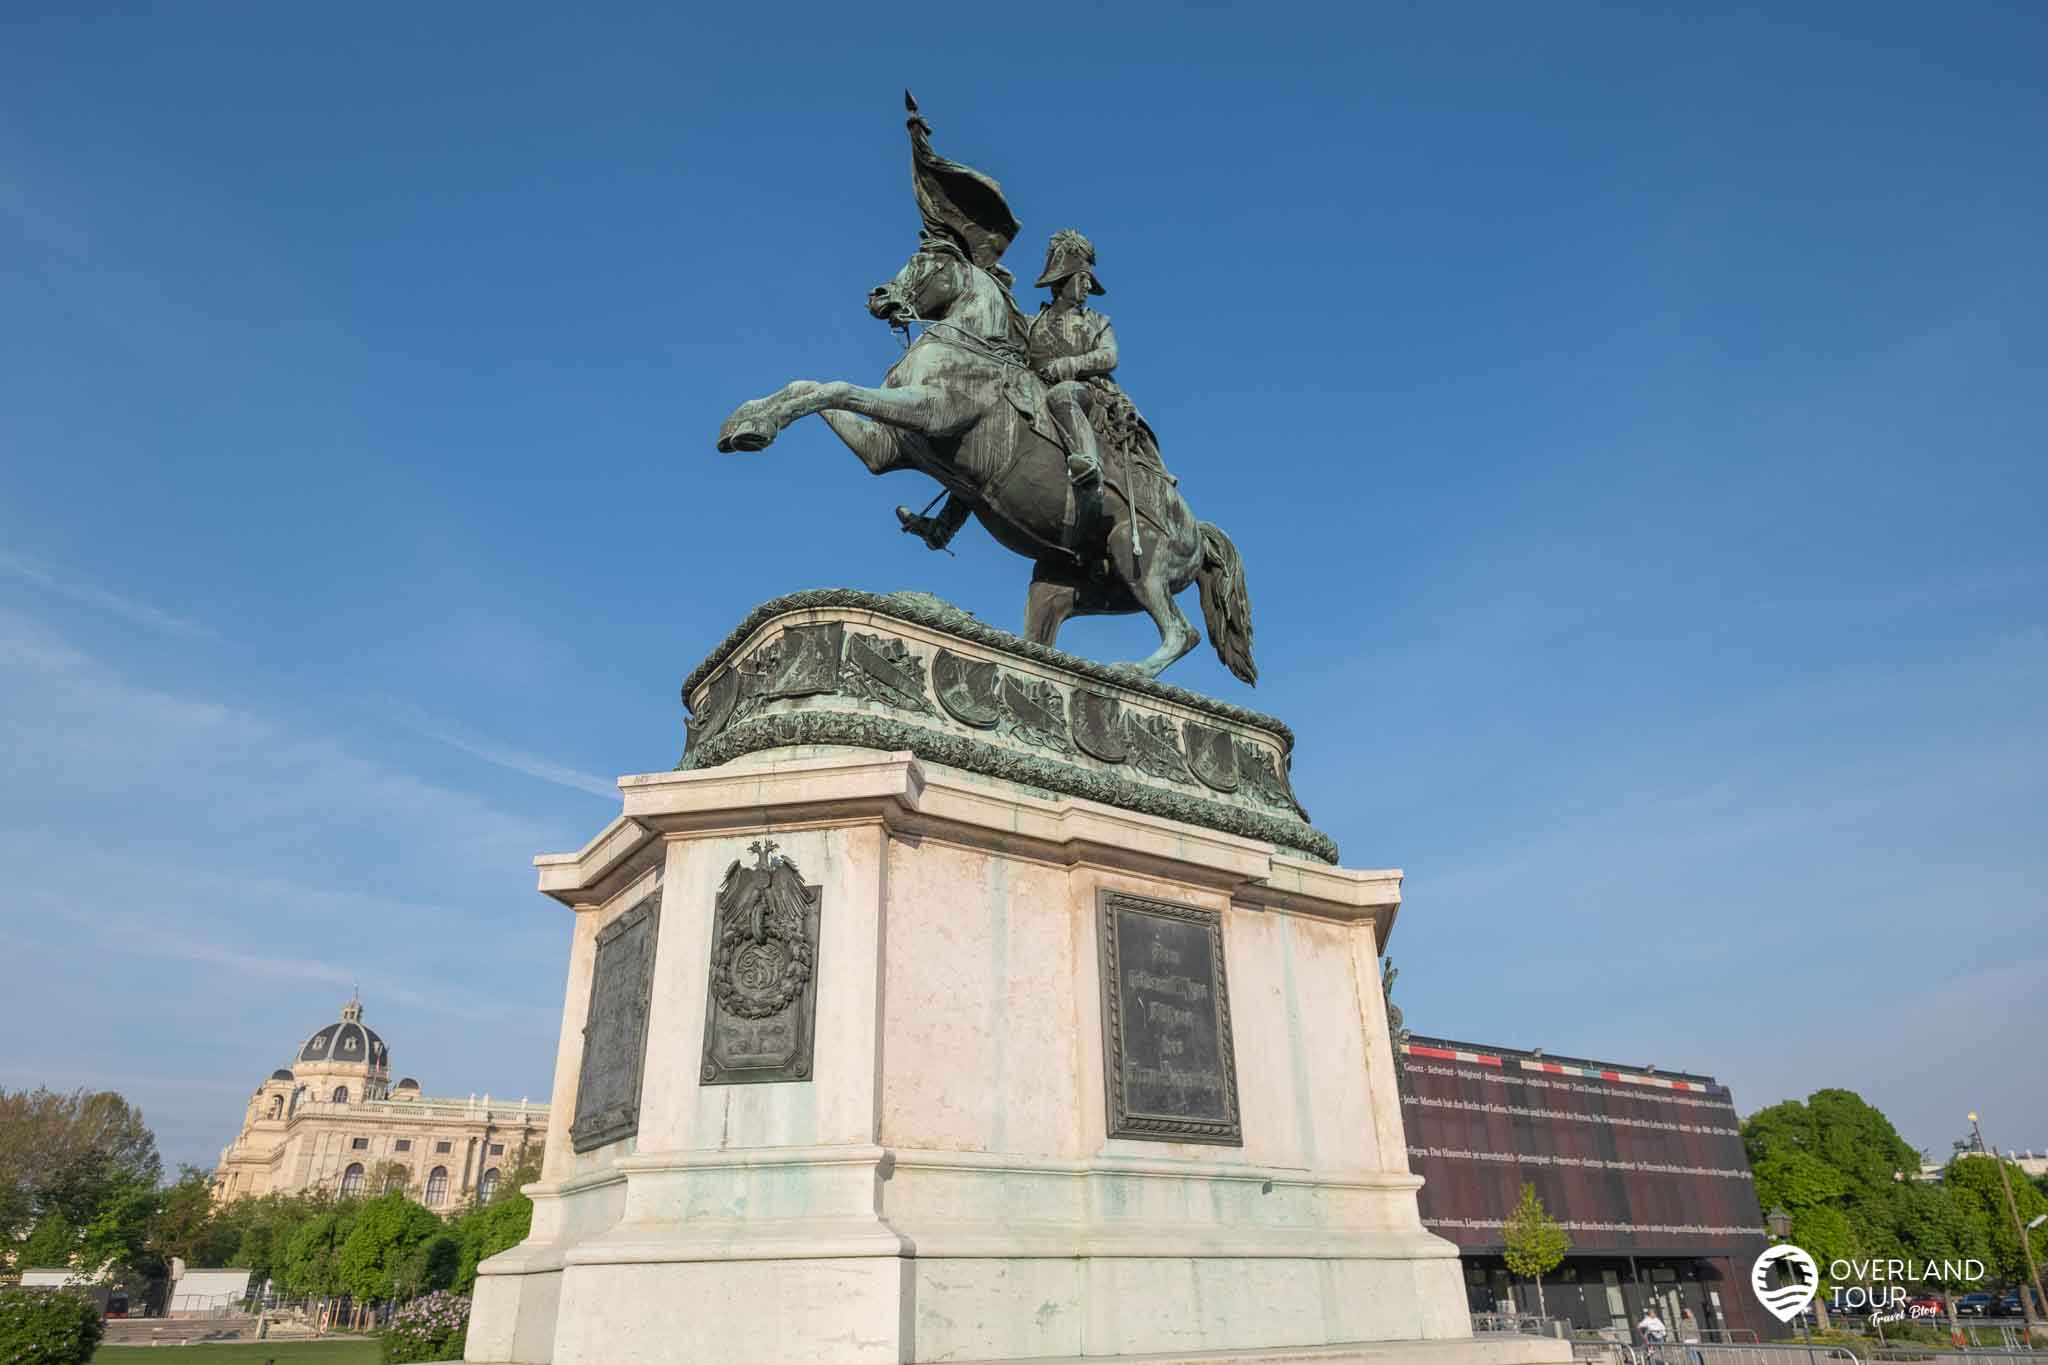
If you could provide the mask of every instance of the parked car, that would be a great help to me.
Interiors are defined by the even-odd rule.
[[[1993,1295],[1981,1291],[1960,1296],[1956,1299],[1955,1310],[1958,1316],[1988,1316],[1994,1302]]]
[[[1946,1316],[1946,1308],[1941,1297],[1937,1294],[1923,1292],[1909,1297],[1904,1304],[1909,1315],[1918,1318]]]
[[[2024,1311],[2021,1303],[2019,1291],[2007,1291],[1999,1297],[1993,1310],[1994,1315],[2004,1317],[2021,1317]]]

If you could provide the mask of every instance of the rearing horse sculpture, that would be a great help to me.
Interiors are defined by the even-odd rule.
[[[1221,661],[1240,679],[1255,684],[1249,600],[1239,551],[1219,528],[1196,519],[1175,485],[1140,512],[1115,479],[1075,487],[1057,426],[1046,418],[1047,388],[1025,363],[1024,324],[1005,282],[990,269],[1017,229],[993,180],[930,153],[929,130],[910,103],[916,184],[927,227],[921,246],[892,280],[869,293],[869,313],[897,327],[923,323],[924,330],[875,389],[840,381],[797,381],[735,409],[720,429],[720,452],[758,452],[800,417],[818,413],[873,474],[920,470],[966,501],[997,542],[1035,562],[1026,604],[1024,636],[1052,646],[1062,624],[1074,615],[1148,613],[1160,632],[1159,648],[1129,667],[1151,678],[1196,647],[1200,637],[1175,603],[1175,594],[1198,582],[1206,625]]]

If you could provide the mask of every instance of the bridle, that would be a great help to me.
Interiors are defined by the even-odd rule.
[[[1029,371],[1028,358],[1023,348],[1008,339],[980,336],[947,318],[928,318],[923,316],[921,306],[924,292],[938,271],[934,270],[926,273],[914,290],[904,293],[903,300],[906,311],[891,318],[889,324],[898,334],[906,351],[917,341],[910,334],[911,325],[926,327],[925,337],[951,343],[995,363]],[[945,252],[921,251],[917,255],[940,256],[971,272],[978,268],[968,262],[949,257]]]

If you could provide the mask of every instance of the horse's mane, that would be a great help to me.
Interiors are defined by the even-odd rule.
[[[1022,350],[1027,345],[1029,320],[1015,299],[1013,291],[1014,275],[1001,265],[997,264],[986,268],[985,273],[989,275],[1000,288],[1006,308],[1007,324],[1007,339]]]
[[[967,267],[970,275],[985,275],[998,287],[1005,309],[1006,320],[1005,331],[1007,341],[1021,350],[1027,345],[1029,320],[1014,298],[1014,274],[998,262],[985,267],[977,264],[962,243],[949,236],[927,230],[920,233],[920,251],[930,251],[952,257]]]

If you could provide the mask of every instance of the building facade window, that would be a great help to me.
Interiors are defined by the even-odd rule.
[[[493,1143],[489,1145],[489,1155],[494,1156],[502,1156],[504,1153],[504,1145],[501,1143]]]
[[[272,1095],[268,1117],[274,1120],[283,1117],[284,1095]]]
[[[345,1198],[358,1196],[362,1193],[365,1175],[365,1169],[361,1163],[351,1163],[346,1169],[343,1175],[340,1188],[340,1195]]]
[[[412,1143],[410,1139],[397,1139],[394,1145],[394,1149],[399,1152],[410,1152]]]
[[[480,1200],[487,1201],[492,1198],[498,1186],[500,1174],[497,1168],[490,1168],[483,1174],[478,1187],[478,1196]]]
[[[354,1150],[367,1150],[370,1140],[366,1137],[356,1137],[351,1140],[351,1148]]]
[[[428,1207],[439,1207],[446,1201],[448,1186],[448,1172],[446,1166],[436,1166],[430,1173],[425,1186],[424,1201]]]
[[[349,1092],[347,1087],[344,1085],[335,1088],[332,1095],[333,1101],[339,1103],[346,1103],[349,1098]]]
[[[452,1150],[452,1145],[450,1141],[440,1141],[436,1143],[435,1150],[436,1154],[449,1154]]]

